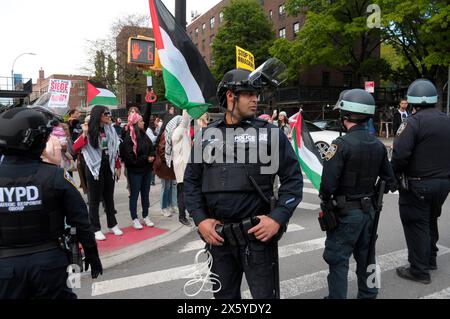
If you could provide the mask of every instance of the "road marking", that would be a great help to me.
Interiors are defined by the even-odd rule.
[[[195,240],[197,241],[192,241],[188,243],[184,246],[184,248],[179,251],[181,253],[190,251],[203,249],[205,246],[205,242],[201,240]],[[296,224],[289,224],[288,228],[287,233],[304,230],[305,228],[300,225]]]
[[[97,296],[127,290],[139,288],[175,280],[193,278],[193,274],[198,266],[191,264],[185,266],[170,268],[159,271],[152,272],[126,277],[93,283],[92,286],[92,296]],[[311,251],[317,250],[323,248],[325,237],[316,239],[295,244],[283,246],[279,247],[279,254],[280,258]]]
[[[303,189],[303,193],[316,194],[318,195],[319,193],[319,191],[313,188],[308,188],[304,187]]]
[[[419,298],[421,299],[450,299],[450,288],[446,288],[438,292]]]
[[[326,270],[324,270],[283,281],[280,284],[281,299],[291,298],[303,294],[320,290],[328,287],[327,278],[329,272],[327,268]],[[377,262],[380,267],[382,272],[392,270],[403,265],[407,264],[407,250],[405,249],[378,256],[377,257]],[[356,263],[351,263],[348,276],[349,282],[358,279],[355,273],[356,267]],[[439,246],[439,250],[438,255],[450,253],[450,248]],[[246,290],[242,293],[242,297],[247,299],[251,298],[250,290]]]
[[[296,207],[298,208],[308,210],[316,210],[320,209],[320,205],[316,204],[304,203],[306,202],[302,202]]]

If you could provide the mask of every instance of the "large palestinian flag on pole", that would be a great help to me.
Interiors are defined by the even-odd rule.
[[[175,19],[160,0],[149,0],[150,10],[153,29],[156,45],[162,69],[165,86],[165,97],[173,104],[182,109],[186,109],[192,117],[197,118],[207,111],[210,102],[215,96],[215,80],[202,57],[196,47],[181,26],[176,23]]]
[[[118,102],[117,98],[114,94],[114,93],[110,91],[105,88],[102,88],[100,85],[92,83],[88,81],[87,84],[88,88],[87,93],[87,105],[89,106],[98,105],[113,106],[117,106]]]
[[[301,166],[302,170],[306,175],[316,189],[319,190],[321,181],[322,169],[323,169],[322,160],[305,124],[301,112],[299,112],[292,124],[292,132],[293,146],[297,155],[297,158]]]

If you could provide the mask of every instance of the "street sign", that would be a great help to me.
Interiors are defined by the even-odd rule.
[[[155,41],[149,38],[131,37],[128,42],[128,63],[132,64],[136,64],[148,66],[153,66],[155,63]]]
[[[366,81],[365,84],[365,90],[369,93],[374,93],[375,83],[374,81]]]

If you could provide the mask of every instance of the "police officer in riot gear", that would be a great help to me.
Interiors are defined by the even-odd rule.
[[[438,218],[441,214],[441,208],[447,197],[450,190],[450,118],[435,108],[438,98],[436,87],[429,81],[425,79],[418,79],[409,86],[407,94],[407,102],[413,106],[414,114],[408,117],[398,130],[393,146],[392,165],[395,173],[400,180],[399,210],[408,249],[408,260],[411,267],[401,267],[397,269],[397,274],[403,278],[427,284],[431,282],[429,270],[438,269],[436,264],[438,233]]]
[[[85,253],[86,271],[90,264],[92,278],[96,278],[103,271],[93,233],[90,229],[86,204],[66,173],[53,165],[41,162],[40,157],[45,147],[51,128],[48,119],[43,113],[30,109],[19,107],[0,114],[0,150],[5,156],[0,166],[0,299],[43,299],[58,298],[71,299],[77,297],[67,285],[69,259],[66,251],[62,249],[60,244],[66,222],[77,229],[77,235]]]
[[[191,151],[191,160],[185,172],[185,202],[188,210],[198,228],[200,234],[207,243],[207,247],[213,258],[212,272],[217,274],[222,287],[213,297],[224,299],[241,299],[240,287],[244,272],[253,298],[279,298],[279,290],[277,242],[297,206],[301,200],[303,183],[301,171],[295,154],[286,136],[276,127],[262,120],[256,119],[258,93],[261,88],[249,81],[249,71],[236,69],[225,74],[219,85],[217,94],[220,105],[227,110],[224,118],[211,123],[196,140],[196,144]],[[260,157],[253,163],[249,160],[258,149],[268,148],[270,155],[270,163],[279,162],[272,172],[263,172],[264,164]],[[279,199],[276,204],[273,199],[273,183],[275,174],[280,177]],[[244,162],[236,155],[242,148],[245,152]],[[219,288],[216,283],[212,289]]]
[[[358,298],[376,298],[378,291],[377,287],[367,284],[367,279],[372,273],[368,271],[369,263],[375,264],[375,251],[369,249],[375,214],[374,203],[375,187],[378,177],[386,181],[388,189],[395,190],[395,180],[392,169],[389,163],[385,146],[368,132],[365,125],[375,112],[375,102],[370,93],[360,89],[352,89],[342,93],[338,102],[342,124],[346,129],[347,134],[334,140],[326,154],[324,160],[321,185],[319,195],[322,200],[321,206],[324,214],[335,216],[335,222],[332,228],[327,229],[327,236],[323,257],[329,266],[328,284],[329,288],[329,294],[327,298],[336,299],[347,299],[347,286],[349,263],[349,259],[353,253],[357,262],[358,292]]]

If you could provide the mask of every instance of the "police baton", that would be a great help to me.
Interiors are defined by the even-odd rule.
[[[375,251],[376,241],[378,237],[377,232],[379,220],[383,204],[383,199],[384,193],[386,186],[386,182],[382,179],[379,184],[379,187],[377,187],[377,194],[376,208],[373,225],[371,235],[367,259],[367,265],[369,265],[373,262],[375,262],[376,261],[371,259],[372,253],[375,257]]]

